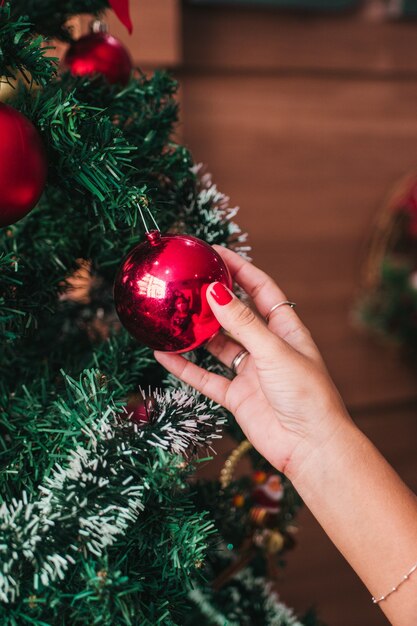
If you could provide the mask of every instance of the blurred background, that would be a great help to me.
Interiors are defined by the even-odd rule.
[[[251,0],[215,1],[139,0],[131,3],[135,29],[131,39],[114,17],[109,17],[110,32],[126,42],[135,60],[145,71],[169,66],[181,84],[181,123],[178,131],[180,140],[190,147],[196,159],[207,164],[220,188],[240,207],[238,222],[248,233],[255,263],[272,275],[291,299],[298,303],[298,313],[313,333],[353,417],[413,489],[417,491],[417,389],[415,372],[391,343],[376,340],[357,324],[353,313],[362,282],[363,268],[376,222],[393,189],[404,175],[417,174],[417,20],[417,0],[359,2],[352,0]],[[315,604],[328,626],[381,626],[387,623],[367,592],[307,510],[299,518],[298,548],[290,554],[277,589],[285,602],[301,612]],[[229,450],[227,440],[218,451],[218,466]]]

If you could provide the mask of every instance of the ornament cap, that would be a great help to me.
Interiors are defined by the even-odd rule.
[[[107,33],[109,29],[108,30],[108,26],[106,23],[99,19],[94,19],[90,24],[90,32],[93,33]]]
[[[159,230],[154,229],[146,233],[145,236],[148,242],[151,246],[155,246],[159,244],[161,239],[161,234]]]

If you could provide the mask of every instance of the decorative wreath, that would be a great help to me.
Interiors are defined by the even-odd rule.
[[[301,504],[299,497],[285,476],[265,463],[265,467],[253,470],[250,475],[239,478],[235,476],[237,467],[245,455],[252,453],[252,444],[247,440],[243,440],[229,455],[220,473],[219,479],[223,503],[218,511],[217,522],[222,525],[223,536],[228,537],[228,525],[230,529],[230,547],[234,552],[232,562],[218,575],[213,584],[215,589],[219,589],[241,570],[260,556],[266,561],[267,569],[271,578],[276,578],[279,568],[283,563],[282,557],[286,551],[294,547],[297,528],[294,522],[294,517]],[[236,533],[236,528],[241,529],[241,534]]]
[[[362,292],[359,304],[359,319],[376,334],[405,349],[412,362],[417,365],[417,174],[415,173],[401,180],[389,198],[378,217],[375,230],[371,239],[369,250],[364,269]]]

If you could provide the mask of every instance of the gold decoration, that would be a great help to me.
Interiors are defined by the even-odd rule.
[[[246,537],[238,548],[236,557],[226,569],[219,574],[212,584],[214,590],[218,591],[233,577],[246,566],[256,557],[259,550],[263,550],[270,578],[277,578],[277,570],[276,555],[286,549],[289,535],[281,533],[276,526],[279,523],[275,513],[271,513],[266,506],[253,505],[249,512],[250,526]],[[229,486],[233,479],[237,464],[253,446],[248,440],[244,440],[230,453],[220,473],[220,485],[223,490]],[[252,479],[258,490],[264,485],[269,475],[262,470],[253,473]],[[231,503],[236,507],[245,502],[245,497],[241,494],[235,494]],[[276,488],[281,488],[281,481],[278,474]],[[273,526],[268,529],[268,525]]]
[[[1,76],[0,79],[0,102],[6,103],[10,100],[16,95],[19,84],[26,84],[22,76],[19,71],[17,80],[11,77]]]
[[[28,599],[29,608],[34,609],[37,607],[37,596],[35,595],[30,595]]]
[[[283,535],[277,530],[273,530],[268,532],[265,538],[265,546],[268,553],[272,555],[276,554],[282,551],[285,544],[285,540]]]
[[[242,457],[252,448],[252,444],[248,440],[244,440],[233,450],[227,459],[220,473],[220,483],[222,490],[228,487],[232,481],[236,466]]]
[[[17,71],[13,70],[14,77],[9,74],[8,76],[4,75],[0,77],[0,102],[6,103],[14,99],[18,93],[19,89],[24,88],[29,93],[34,95],[40,86],[33,82],[30,72]]]
[[[76,260],[77,268],[61,285],[64,290],[59,297],[61,301],[67,301],[67,300],[81,304],[88,304],[90,301],[90,291],[93,283],[93,279],[91,274],[92,268],[91,261],[80,258]]]

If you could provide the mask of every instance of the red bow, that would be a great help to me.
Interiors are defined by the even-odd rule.
[[[133,28],[132,22],[130,17],[129,6],[129,0],[109,0],[109,3],[116,15],[122,23],[127,29],[131,35]]]

